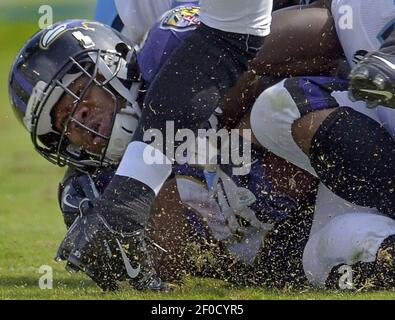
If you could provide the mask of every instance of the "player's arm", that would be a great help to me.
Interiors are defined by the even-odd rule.
[[[301,75],[328,75],[336,69],[339,60],[344,54],[337,36],[333,18],[330,11],[327,7],[326,1],[316,1],[312,5],[282,10],[273,14],[272,31],[265,41],[255,59],[251,62],[249,71],[242,75],[238,82],[228,93],[222,101],[221,106],[223,110],[222,125],[231,128],[249,111],[256,99],[262,91],[284,78]]]
[[[351,72],[349,76],[350,80],[349,91],[350,98],[355,101],[362,100],[366,101],[369,107],[375,107],[379,105],[392,108],[395,108],[395,28],[393,27],[388,32],[386,39],[378,51],[368,53],[363,57],[361,59]]]

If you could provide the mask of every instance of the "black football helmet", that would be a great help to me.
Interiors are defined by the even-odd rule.
[[[83,171],[96,167],[112,165],[118,163],[137,126],[141,111],[136,101],[141,84],[136,59],[138,48],[131,43],[115,30],[98,22],[83,20],[65,20],[57,23],[33,35],[25,44],[16,57],[9,74],[9,94],[12,107],[16,116],[30,132],[35,149],[49,161],[60,166],[69,165]],[[110,136],[105,136],[93,128],[87,127],[73,116],[79,104],[83,100],[89,86],[97,85],[110,94],[115,106],[112,115],[112,128]],[[67,137],[67,128],[70,123],[80,126],[91,134],[98,136],[106,141],[104,148],[97,154],[85,150],[80,146],[74,145]],[[65,123],[63,133],[55,128],[53,110],[55,105],[64,94],[72,95],[74,100],[70,114]],[[83,74],[90,79],[80,93],[71,92],[69,85]],[[119,100],[126,101],[126,104],[120,105]]]

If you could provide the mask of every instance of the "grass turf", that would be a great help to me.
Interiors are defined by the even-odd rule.
[[[58,208],[56,198],[57,184],[63,173],[63,169],[50,165],[33,151],[28,135],[15,119],[9,106],[7,91],[7,77],[12,60],[20,46],[37,28],[37,23],[32,19],[0,19],[0,38],[2,45],[0,52],[0,223],[0,299],[395,299],[395,292],[346,293],[328,292],[313,290],[299,292],[236,288],[227,283],[210,279],[199,279],[187,278],[184,285],[169,294],[162,294],[126,290],[116,293],[103,293],[92,281],[82,274],[70,275],[64,269],[64,265],[56,263],[53,259],[56,249],[64,234],[65,230]],[[41,275],[38,268],[43,265],[50,265],[53,269],[54,284],[52,290],[41,290],[37,284]],[[39,2],[25,0],[27,10],[36,10]],[[3,0],[0,7],[11,3]]]

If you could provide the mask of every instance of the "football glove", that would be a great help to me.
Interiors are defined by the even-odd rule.
[[[134,222],[130,217],[132,213],[128,205],[129,188],[125,177],[115,176],[112,182],[111,192],[106,191],[101,197],[93,200],[85,199],[79,205],[80,214],[69,229],[58,250],[56,261],[67,260],[67,269],[72,271],[81,270],[94,280],[103,290],[115,290],[119,288],[119,282],[127,281],[134,288],[139,290],[148,289],[158,291],[168,291],[171,287],[157,276],[151,255],[152,251],[150,247],[151,242],[145,233],[143,226]],[[110,221],[107,217],[119,217]],[[125,224],[129,227],[125,233]]]
[[[157,275],[153,263],[148,246],[148,240],[143,229],[137,231],[130,234],[124,234],[118,233],[111,229],[104,217],[93,213],[85,215],[83,214],[76,219],[68,231],[58,250],[56,261],[67,261],[67,269],[72,272],[81,271],[85,272],[97,285],[105,291],[113,291],[119,289],[119,284],[126,281],[134,288],[140,290],[147,289],[157,291],[166,291],[170,290],[170,286],[162,281]]]
[[[79,208],[81,203],[86,200],[93,200],[99,197],[115,173],[113,170],[104,170],[94,175],[84,174],[75,170],[69,169],[58,188],[58,199],[60,208],[67,228],[71,226],[75,219],[79,216],[80,212]]]

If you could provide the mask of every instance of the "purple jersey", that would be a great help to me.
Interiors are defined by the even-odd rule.
[[[172,9],[165,13],[161,18],[159,22],[155,24],[148,34],[144,44],[137,58],[141,74],[143,78],[148,84],[152,82],[154,78],[164,63],[171,54],[179,45],[197,26],[200,22],[199,15],[200,8],[192,2]]]

